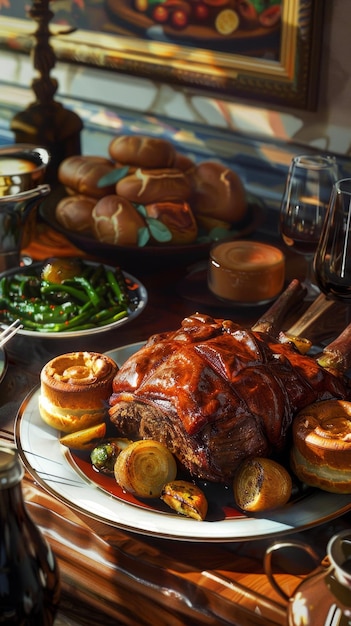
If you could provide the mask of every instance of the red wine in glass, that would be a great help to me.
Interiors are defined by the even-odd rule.
[[[333,299],[347,303],[351,303],[351,179],[347,178],[338,181],[334,184],[324,225],[314,260],[314,270],[318,286],[325,295]]]
[[[303,232],[299,232],[289,227],[284,222],[281,226],[281,235],[285,244],[296,252],[305,256],[314,255],[319,240],[320,232],[319,228],[316,235],[316,229],[314,223],[309,226],[305,223]]]

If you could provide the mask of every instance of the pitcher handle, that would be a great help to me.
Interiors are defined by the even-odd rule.
[[[30,200],[33,198],[39,198],[47,196],[51,191],[51,187],[50,185],[45,183],[46,184],[41,184],[39,185],[35,188],[25,191],[18,193],[16,197],[17,201],[21,201],[21,200],[25,201]]]
[[[320,560],[318,556],[311,546],[303,542],[295,541],[288,541],[284,542],[276,542],[270,545],[267,549],[264,556],[264,569],[270,583],[275,590],[284,600],[289,601],[290,597],[282,588],[277,581],[272,571],[272,559],[273,553],[281,549],[288,548],[297,548],[303,550],[312,557],[312,559],[316,561],[316,568],[320,564]]]
[[[0,200],[0,204],[7,204],[13,202],[19,203],[20,202],[43,197],[48,195],[51,191],[50,185],[45,183],[46,184],[41,184],[36,187],[28,190],[23,191],[13,195],[1,196]]]

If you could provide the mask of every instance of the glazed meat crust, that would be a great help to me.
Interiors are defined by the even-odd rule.
[[[113,394],[110,399],[110,419],[123,435],[134,439],[153,438],[165,444],[193,476],[217,482],[226,482],[232,478],[238,465],[244,458],[255,455],[266,456],[283,449],[294,414],[312,402],[332,398],[345,398],[349,392],[343,380],[326,371],[311,357],[301,355],[291,343],[281,342],[268,334],[245,329],[230,321],[197,314],[184,319],[179,330],[152,336],[147,343],[122,366],[113,381]]]

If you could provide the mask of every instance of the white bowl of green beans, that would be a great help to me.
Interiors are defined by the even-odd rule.
[[[141,282],[133,276],[117,267],[80,259],[55,257],[46,261],[12,269],[0,274],[0,325],[4,327],[19,318],[23,326],[18,334],[45,337],[66,337],[105,332],[130,321],[139,315],[147,304],[147,291]]]

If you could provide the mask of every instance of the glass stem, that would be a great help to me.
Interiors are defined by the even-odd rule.
[[[305,277],[302,283],[307,290],[305,298],[306,301],[312,301],[319,295],[320,291],[315,281],[315,277],[313,267],[313,256],[309,256],[305,257],[306,262],[306,266]]]
[[[306,275],[304,281],[307,285],[315,285],[315,277],[313,267],[313,261],[314,257],[312,256],[307,256],[306,259]]]

